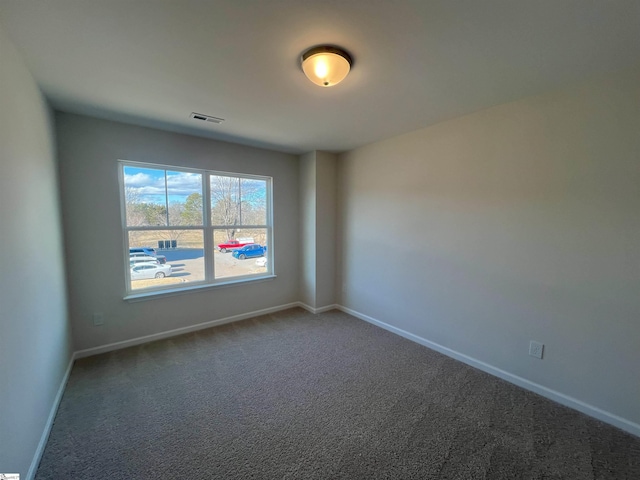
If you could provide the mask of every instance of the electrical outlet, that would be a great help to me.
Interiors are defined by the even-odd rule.
[[[94,326],[99,326],[104,325],[104,313],[100,312],[98,312],[93,314],[93,322]]]
[[[529,351],[529,355],[542,360],[543,356],[544,344],[534,341],[530,341]]]

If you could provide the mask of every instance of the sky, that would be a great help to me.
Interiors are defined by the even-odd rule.
[[[125,188],[130,188],[138,194],[141,202],[165,205],[166,201],[165,192],[165,170],[124,166],[124,178]],[[197,193],[202,195],[202,175],[198,173],[178,172],[166,170],[166,191],[169,203],[183,203],[190,194]],[[266,196],[266,182],[262,180],[243,179],[243,185],[252,185],[254,189],[247,189],[246,192],[252,191],[255,196],[264,200]]]
[[[165,171],[161,170],[124,166],[124,175],[125,187],[131,188],[140,195],[140,201],[146,203],[165,204]],[[193,193],[197,193],[202,194],[202,174],[182,172],[174,172],[167,170],[166,192],[168,193],[169,203],[179,202],[180,203],[184,202],[189,195]]]

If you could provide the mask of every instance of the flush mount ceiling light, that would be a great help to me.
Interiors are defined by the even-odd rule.
[[[334,86],[343,80],[349,72],[352,64],[352,58],[347,52],[339,48],[332,46],[318,46],[310,49],[303,53],[301,59],[302,68],[307,78],[317,85],[324,87]]]

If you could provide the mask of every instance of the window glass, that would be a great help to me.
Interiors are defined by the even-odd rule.
[[[267,221],[267,197],[266,192],[267,188],[265,180],[251,179],[241,179],[241,225],[266,225]]]
[[[240,179],[235,177],[212,175],[210,177],[211,211],[211,224],[216,225],[240,226]]]
[[[213,225],[222,226],[259,226],[267,224],[267,180],[239,178],[229,176],[213,175],[210,178],[211,200],[211,220]]]
[[[269,255],[268,236],[266,228],[259,229],[239,229],[234,231],[238,235],[233,239],[228,238],[226,229],[214,229],[214,238],[217,242],[214,252],[215,274],[216,279],[225,279],[267,273],[267,259]]]
[[[169,223],[170,226],[200,226],[203,224],[202,181],[202,175],[198,173],[167,171],[167,183]]]
[[[125,262],[127,270],[127,292],[184,288],[201,285],[223,283],[228,280],[247,279],[273,274],[271,243],[273,232],[271,224],[271,178],[170,167],[121,161],[121,171],[123,226],[125,237]],[[210,199],[207,212],[204,211],[204,198]]]
[[[126,226],[167,226],[167,202],[165,178],[165,170],[124,166],[124,195],[126,214]]]
[[[140,265],[143,262],[156,261],[163,265],[171,266],[171,271],[166,270],[161,278],[156,278],[140,280],[132,277],[130,283],[130,291],[157,287],[180,286],[186,286],[205,281],[205,268],[203,234],[202,230],[168,230],[146,230],[129,232],[129,243],[134,249],[144,247],[155,251],[155,256],[136,253],[130,254],[130,260],[137,268],[152,269],[157,267]]]

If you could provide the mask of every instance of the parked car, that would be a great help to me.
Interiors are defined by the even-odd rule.
[[[157,253],[155,248],[153,247],[134,247],[129,249],[131,254],[132,253],[143,253],[150,256],[156,256]]]
[[[224,243],[217,245],[221,253],[226,253],[227,251],[231,251],[242,247],[246,245],[254,243],[254,239],[249,237],[245,238],[231,239]]]
[[[163,278],[172,274],[172,267],[169,265],[161,265],[157,263],[152,263],[142,263],[132,266],[130,270],[132,280]]]
[[[166,264],[166,257],[162,255],[157,255],[155,248],[151,247],[135,247],[130,249],[130,257],[137,256],[149,256],[153,257],[157,259],[158,263],[162,264]]]
[[[236,258],[243,260],[246,258],[259,257],[264,256],[268,247],[257,244],[250,244],[243,247],[233,251],[232,255]]]
[[[255,262],[257,266],[262,267],[266,267],[267,263],[267,258],[265,257],[260,257]]]
[[[156,257],[148,256],[150,255],[140,254],[132,254],[130,257],[130,266],[133,266],[142,263],[151,263],[160,264],[160,263]]]

